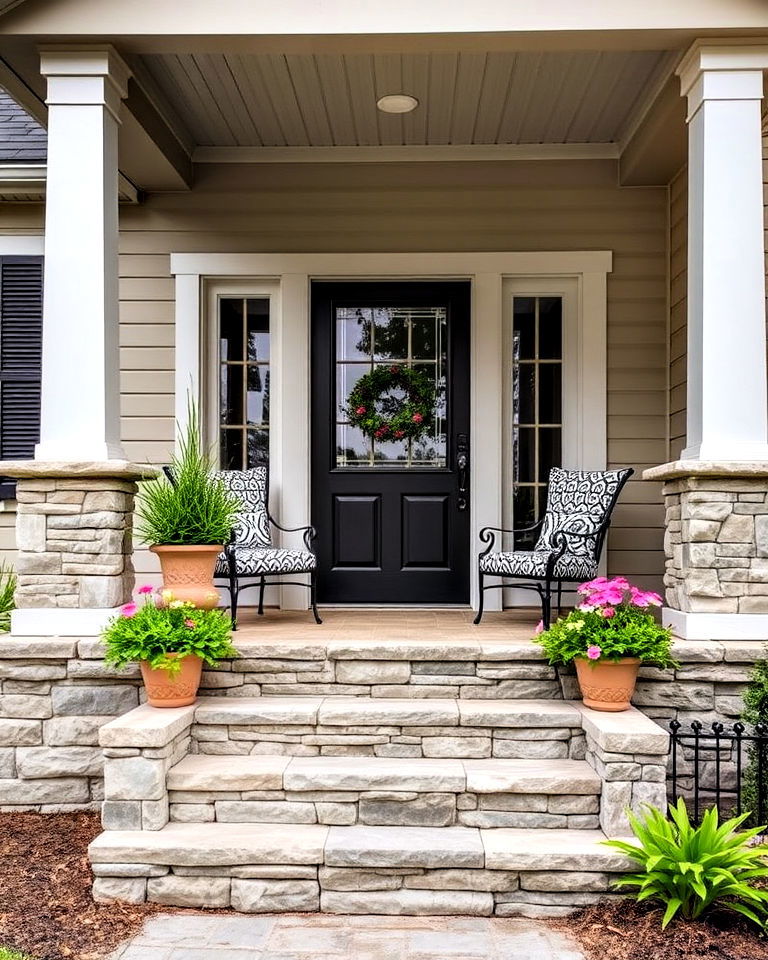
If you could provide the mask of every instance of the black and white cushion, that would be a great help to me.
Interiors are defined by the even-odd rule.
[[[257,576],[274,574],[305,573],[312,572],[316,566],[316,556],[308,551],[266,546],[235,545],[236,575],[241,576]],[[226,553],[222,553],[217,557],[216,576],[229,576],[229,566]]]
[[[497,552],[480,556],[480,572],[491,576],[545,579],[547,571],[547,564],[551,550],[537,550],[531,551]],[[558,580],[586,581],[595,577],[597,573],[597,562],[587,557],[566,553],[554,565],[553,579]]]
[[[271,529],[267,504],[268,486],[268,467],[261,466],[242,471],[222,471],[216,474],[230,492],[238,498],[241,504],[235,527],[234,543],[255,547],[259,546],[268,547],[272,546]]]
[[[617,493],[627,476],[627,470],[611,471],[572,471],[552,467],[549,478],[546,512],[535,551],[550,551],[560,546],[555,540],[555,533],[563,532],[567,543],[566,555],[594,559],[597,551],[597,540],[595,536],[583,537],[577,536],[569,537],[567,532],[582,533],[594,530],[602,525],[610,511]]]

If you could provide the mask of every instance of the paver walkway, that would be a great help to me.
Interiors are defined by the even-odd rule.
[[[574,943],[538,922],[516,919],[441,917],[326,916],[320,915],[244,916],[222,915],[160,915],[147,921],[139,935],[112,954],[110,960],[584,960],[583,955]]]

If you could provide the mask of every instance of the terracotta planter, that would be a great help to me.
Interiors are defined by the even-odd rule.
[[[172,591],[175,599],[189,601],[199,608],[208,610],[217,607],[219,603],[219,596],[213,584],[213,576],[217,556],[222,552],[223,547],[218,545],[187,546],[169,545],[154,545],[149,549],[158,555],[163,577],[164,588]]]
[[[584,704],[593,709],[606,712],[617,712],[629,709],[631,698],[634,692],[640,660],[636,658],[624,658],[618,661],[591,661],[585,658],[578,658],[574,661]]]
[[[169,708],[189,705],[195,702],[201,678],[202,661],[197,655],[187,655],[182,658],[180,673],[172,675],[165,670],[153,669],[145,660],[140,663],[142,675],[148,698],[148,702],[152,707]],[[176,654],[168,654],[173,658]]]

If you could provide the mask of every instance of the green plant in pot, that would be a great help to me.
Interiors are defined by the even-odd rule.
[[[663,603],[658,594],[633,586],[623,577],[608,579],[602,577],[579,585],[578,591],[583,598],[577,607],[546,630],[539,624],[534,641],[541,644],[551,664],[575,664],[584,704],[596,710],[612,712],[629,709],[639,667],[643,664],[667,667],[677,665],[671,654],[672,637],[669,630],[659,625],[651,610]]]
[[[143,601],[125,604],[107,626],[103,634],[106,647],[105,661],[120,667],[132,662],[139,662],[150,705],[158,707],[176,707],[193,703],[197,695],[203,663],[212,666],[222,659],[239,655],[231,643],[232,622],[228,614],[218,609],[199,609],[189,602],[175,597],[169,589],[156,594],[151,586],[141,586],[138,591]]]
[[[228,541],[237,516],[239,505],[237,500],[214,473],[211,456],[202,444],[196,407],[190,402],[186,427],[178,442],[178,452],[173,458],[166,474],[143,484],[140,491],[137,509],[139,535],[159,557],[165,588],[172,591],[176,599],[189,601],[199,608],[213,609],[220,602],[213,580],[216,558]]]

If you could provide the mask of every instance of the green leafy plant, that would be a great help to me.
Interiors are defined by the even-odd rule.
[[[666,907],[662,920],[662,929],[678,914],[687,920],[696,919],[714,906],[736,912],[763,927],[768,913],[768,890],[755,887],[751,881],[768,877],[765,848],[749,844],[762,828],[738,831],[748,813],[719,824],[717,809],[713,807],[706,812],[699,827],[691,826],[684,800],[680,798],[675,806],[669,806],[669,817],[651,806],[642,820],[630,813],[629,818],[634,834],[640,842],[639,846],[620,840],[608,840],[606,844],[622,851],[642,867],[642,872],[625,877],[617,882],[618,887],[635,887],[637,901],[649,899],[659,900]]]
[[[768,726],[768,661],[759,658],[755,663],[751,672],[749,682],[743,698],[744,706],[742,718],[750,727],[760,724]],[[748,748],[748,762],[743,772],[742,781],[742,806],[753,811],[750,821],[754,821],[754,817],[760,815],[761,811],[758,811],[759,799],[758,777],[763,764],[759,763],[758,751],[755,745],[751,744]]]
[[[677,665],[671,654],[672,637],[669,630],[659,625],[649,608],[661,605],[661,599],[657,594],[634,587],[623,576],[611,579],[599,578],[580,585],[578,591],[583,597],[582,602],[566,616],[560,618],[546,631],[540,622],[534,641],[542,646],[551,664],[568,664],[578,657],[592,661],[614,661],[630,657],[663,667]]]
[[[8,948],[0,947],[0,960],[34,960],[30,956]]]
[[[166,670],[171,676],[177,674],[181,667],[181,660],[187,655],[197,655],[208,665],[215,665],[218,660],[239,655],[231,642],[232,621],[229,615],[220,609],[202,610],[190,603],[175,599],[169,590],[155,595],[151,586],[138,589],[144,598],[142,603],[128,603],[122,607],[119,614],[110,621],[103,633],[106,648],[105,661],[120,667],[132,662],[146,661],[153,668]]]
[[[17,580],[16,575],[12,567],[4,563],[0,563],[0,632],[10,630],[10,625],[11,613],[15,608],[15,602],[14,598],[17,584]]]
[[[164,476],[142,483],[137,508],[137,531],[147,544],[176,545],[214,545],[228,542],[239,508],[238,500],[226,488],[222,480],[214,475],[212,457],[203,446],[200,435],[198,414],[195,405],[190,402],[186,430],[179,440],[179,453],[171,460],[172,483]]]

